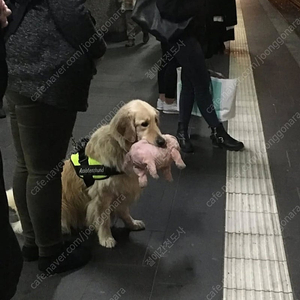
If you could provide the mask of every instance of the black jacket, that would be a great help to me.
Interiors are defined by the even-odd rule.
[[[185,34],[188,35],[194,35],[202,44],[205,34],[206,21],[207,9],[206,0],[157,0],[157,6],[159,10],[162,17],[166,19],[177,23],[193,18],[193,20],[187,28],[186,27]]]
[[[1,29],[0,30],[0,60],[5,60],[6,56],[5,50],[5,46],[3,37],[3,33]]]
[[[236,2],[235,0],[210,0],[207,2],[208,6],[209,18],[213,18],[213,16],[223,16],[224,18],[224,22],[227,27],[233,26],[237,24]]]
[[[190,17],[194,17],[198,18],[205,17],[205,12],[206,0],[157,0],[157,6],[160,12],[162,17],[171,21],[176,22],[180,22],[189,19]]]
[[[6,43],[7,61],[9,72],[8,90],[16,92],[33,100],[71,111],[86,111],[88,95],[91,80],[95,72],[95,67],[91,57],[95,59],[100,57],[105,53],[106,45],[97,33],[89,12],[85,7],[85,0],[39,0],[34,3],[25,15],[20,25],[14,34],[10,36]]]

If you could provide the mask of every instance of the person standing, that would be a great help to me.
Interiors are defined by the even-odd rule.
[[[8,38],[6,43],[9,78],[6,96],[9,109],[13,139],[16,151],[16,167],[13,179],[13,193],[23,229],[24,241],[22,252],[24,260],[29,261],[38,260],[38,267],[40,271],[45,271],[60,255],[64,257],[52,272],[58,273],[74,269],[82,266],[90,260],[90,251],[80,246],[70,253],[66,253],[66,247],[63,243],[61,229],[61,203],[62,185],[61,181],[62,161],[65,157],[78,111],[86,111],[88,106],[87,102],[91,80],[96,71],[94,60],[103,56],[106,50],[106,44],[96,30],[89,11],[85,7],[84,2],[80,0],[31,0],[22,21],[16,30]],[[25,5],[26,1],[16,0],[19,5]],[[37,193],[36,189],[37,185],[41,187]]]
[[[23,264],[23,261],[20,248],[17,240],[9,221],[9,212],[4,182],[3,161],[1,151],[0,149],[0,234],[1,238],[0,249],[0,299],[5,300],[11,299],[15,294]],[[5,48],[3,36],[3,28],[7,26],[7,18],[11,12],[5,4],[3,0],[0,0],[0,85],[1,97],[4,94],[7,82],[7,68],[5,58]]]
[[[131,15],[132,17],[132,11],[135,5],[136,0],[121,0],[121,9],[125,12],[126,24],[127,37],[128,41],[125,45],[127,47],[133,47],[135,44],[136,26],[138,25],[132,20]],[[146,44],[149,40],[149,33],[145,31],[143,31],[143,43]]]
[[[177,132],[177,137],[181,147],[184,152],[190,153],[194,151],[188,132],[188,128],[194,101],[196,101],[198,107],[203,117],[211,129],[211,139],[214,147],[217,147],[232,151],[238,151],[244,149],[244,144],[231,137],[226,131],[223,125],[218,118],[212,101],[212,97],[210,76],[206,66],[204,54],[200,44],[205,34],[206,12],[207,4],[205,0],[187,0],[183,1],[175,0],[159,0],[157,5],[162,17],[170,21],[177,23],[193,18],[189,25],[177,39],[176,41],[169,41],[170,47],[177,47],[177,41],[181,40],[184,45],[175,55],[175,57],[182,68],[182,89],[180,97],[180,101],[179,120]]]

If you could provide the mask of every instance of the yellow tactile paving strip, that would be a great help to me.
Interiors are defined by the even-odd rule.
[[[292,300],[293,298],[283,241],[272,181],[261,119],[247,40],[240,0],[237,0],[238,16],[238,25],[236,29],[236,41],[230,43],[230,78],[239,78],[236,116],[234,120],[229,121],[228,131],[234,137],[245,142],[246,151],[238,153],[228,152],[227,157],[226,221],[225,230],[224,291],[224,300]]]

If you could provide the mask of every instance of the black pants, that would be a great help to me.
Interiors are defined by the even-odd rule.
[[[21,96],[17,93],[8,91],[6,95],[11,119],[11,125],[14,143],[17,155],[16,166],[13,182],[13,187],[15,199],[23,229],[25,240],[24,245],[28,247],[38,245],[40,256],[47,256],[56,255],[61,249],[62,238],[61,231],[61,196],[62,192],[61,179],[62,161],[65,157],[71,135],[76,118],[76,112],[71,112],[57,109],[51,106],[31,101],[31,99]]]
[[[8,76],[7,72],[7,65],[5,60],[2,60],[2,58],[0,58],[0,110],[3,106],[3,99],[7,85]]]
[[[21,253],[20,248],[15,235],[9,223],[9,216],[8,207],[4,183],[3,172],[3,166],[1,152],[0,153],[0,234],[1,238],[0,249],[0,258],[0,299],[4,300],[8,300],[12,298],[16,291],[17,286],[22,268],[23,262]]]
[[[184,44],[175,55],[178,62],[182,68],[182,89],[180,97],[180,105],[179,120],[187,130],[190,120],[194,102],[195,100],[203,117],[210,127],[216,127],[220,124],[213,105],[212,98],[210,76],[205,63],[205,58],[201,47],[196,38],[189,36],[184,36],[180,38]],[[179,47],[176,43],[170,47]]]
[[[162,55],[162,60],[165,60],[161,64],[160,68],[158,72],[158,80],[159,94],[165,94],[166,99],[167,98],[175,98],[176,96],[177,82],[177,70],[176,70],[179,65],[177,61],[172,55],[169,45],[165,43],[161,43]]]

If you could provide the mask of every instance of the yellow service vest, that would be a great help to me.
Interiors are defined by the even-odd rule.
[[[106,171],[107,168],[103,165],[102,165],[97,161],[92,158],[86,156],[87,160],[87,164],[83,165],[80,162],[79,158],[79,154],[78,152],[76,153],[71,155],[71,161],[73,165],[78,176],[84,179],[84,177],[88,175],[93,177],[92,178],[96,180],[101,180],[106,179],[110,176]]]
[[[76,142],[73,138],[74,149],[75,147],[76,152],[72,154],[70,159],[78,176],[83,179],[87,187],[92,186],[96,180],[103,180],[108,178],[113,175],[118,175],[123,173],[118,171],[113,167],[108,167],[104,165],[92,158],[86,156],[85,151],[86,146],[89,141],[89,138],[84,138]]]

